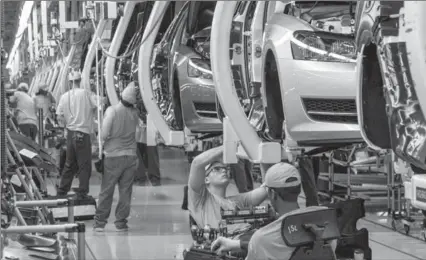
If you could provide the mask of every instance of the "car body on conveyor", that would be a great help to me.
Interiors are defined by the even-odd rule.
[[[134,65],[137,63],[136,58],[137,60],[138,47],[142,39],[143,33],[154,3],[151,1],[147,1],[145,2],[137,3],[134,8],[133,13],[131,17],[124,37],[118,52],[121,55],[126,56],[116,62],[117,73],[114,77],[114,81],[116,89],[119,95],[124,89],[127,84],[134,80],[137,81],[137,73],[135,73],[131,70],[138,68]]]
[[[210,65],[210,29],[216,1],[188,1],[182,8],[175,18],[162,39],[155,47],[152,61],[153,75],[153,85],[158,87],[154,91],[158,93],[158,100],[159,106],[168,122],[174,122],[172,127],[178,130],[188,129],[193,133],[222,133],[222,125],[217,116],[215,100],[215,92]]]
[[[325,146],[333,144],[349,144],[363,141],[358,126],[355,100],[356,94],[356,49],[354,35],[356,1],[287,1],[284,12],[274,12],[265,24],[262,52],[263,59],[262,64],[263,71],[261,88],[268,129],[268,135],[275,140],[282,140],[287,133],[299,146]],[[282,131],[284,122],[286,131]],[[269,8],[264,9],[269,12]]]
[[[377,149],[392,149],[396,155],[412,165],[415,172],[424,172],[426,168],[426,99],[425,95],[426,87],[426,80],[424,68],[426,68],[426,36],[424,32],[426,5],[423,1],[360,1],[357,11],[356,39],[358,50],[358,92],[357,99],[359,123],[362,135],[369,145]]]
[[[262,99],[261,92],[262,58],[263,33],[268,19],[274,11],[283,9],[284,4],[280,2],[256,1],[240,1],[236,7],[232,24],[231,39],[230,45],[231,51],[231,68],[234,85],[241,105],[248,118],[250,123],[262,139],[266,140],[270,140],[268,133]],[[221,107],[219,100],[217,98],[216,102],[219,119],[222,120],[225,115]]]

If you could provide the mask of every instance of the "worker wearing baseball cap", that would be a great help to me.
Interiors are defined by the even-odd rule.
[[[230,251],[234,251],[247,250],[247,255],[246,260],[253,260],[266,259],[273,260],[290,259],[294,249],[287,246],[284,242],[281,235],[281,230],[282,220],[289,215],[318,210],[326,208],[316,206],[299,209],[298,198],[301,191],[301,178],[298,169],[290,164],[281,162],[274,165],[267,170],[263,187],[267,190],[268,196],[272,206],[276,212],[278,216],[277,220],[257,230],[252,236],[249,241],[236,240],[220,237],[212,244],[212,250],[220,255]]]
[[[104,142],[104,154],[105,158],[103,162],[104,170],[99,197],[98,205],[94,219],[95,219],[94,230],[97,232],[102,232],[110,215],[115,187],[118,183],[119,198],[115,214],[116,219],[114,223],[118,231],[125,231],[128,229],[127,220],[130,214],[131,201],[133,182],[138,165],[136,139],[136,130],[138,126],[139,116],[135,105],[137,101],[137,93],[135,85],[132,81],[124,90],[121,95],[121,100],[118,104],[111,106],[106,110],[102,126],[102,138]]]
[[[71,84],[71,89],[62,95],[59,100],[56,112],[58,119],[65,127],[67,131],[67,147],[65,164],[57,192],[58,197],[66,196],[70,190],[75,175],[79,177],[79,187],[77,191],[77,198],[82,199],[86,199],[89,192],[89,182],[92,170],[92,151],[91,134],[93,133],[94,117],[94,112],[98,105],[98,98],[104,103],[104,98],[98,97],[92,91],[80,88],[81,78],[80,72],[76,71],[71,71],[68,78]]]

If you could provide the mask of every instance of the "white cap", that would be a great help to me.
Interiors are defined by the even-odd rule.
[[[77,71],[71,71],[68,76],[68,80],[70,81],[79,80],[81,79],[81,73]]]
[[[29,88],[27,83],[23,82],[21,82],[18,86],[17,90],[20,91],[22,91],[27,92]]]
[[[127,86],[123,91],[121,95],[122,99],[123,100],[131,104],[136,104],[137,100],[136,93],[137,95],[135,83],[134,82],[130,82]]]
[[[293,187],[301,185],[301,179],[300,174],[297,168],[290,164],[281,162],[274,165],[268,169],[266,174],[264,183],[267,187],[274,188],[284,188]]]

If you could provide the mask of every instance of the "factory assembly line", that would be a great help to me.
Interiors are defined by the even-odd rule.
[[[112,259],[257,260],[426,260],[426,1],[9,1],[0,1],[1,49],[0,157],[1,175],[1,260],[108,260]]]

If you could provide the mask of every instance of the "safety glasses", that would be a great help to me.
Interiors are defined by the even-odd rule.
[[[216,166],[218,167],[213,167],[208,170],[206,174],[206,177],[210,175],[212,173],[210,172],[221,173],[228,173],[230,172],[230,168],[229,167],[221,166]]]

